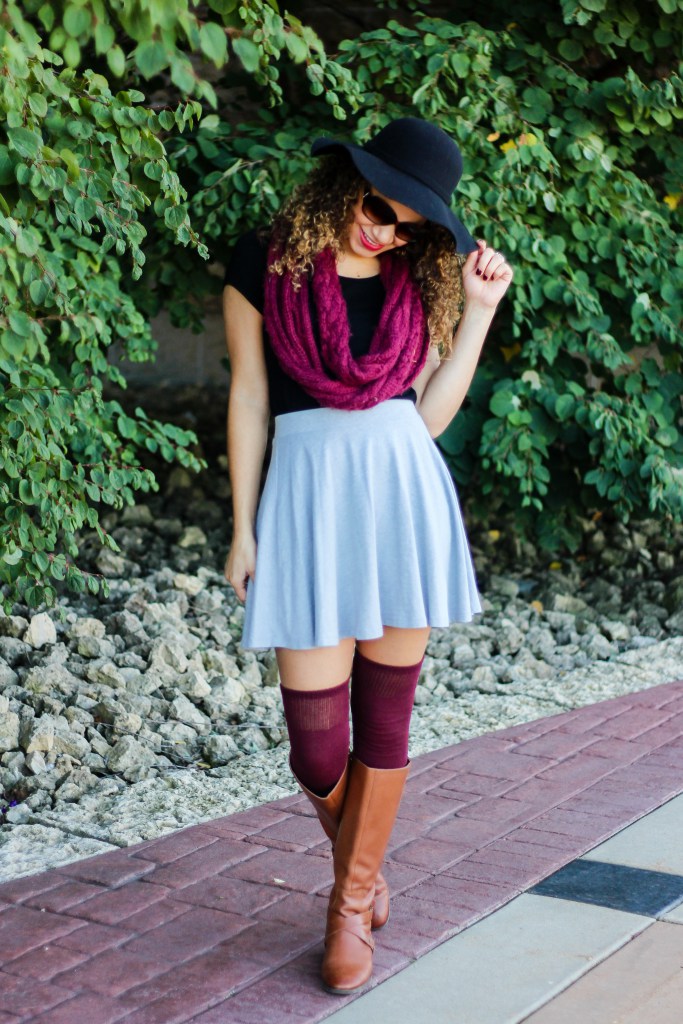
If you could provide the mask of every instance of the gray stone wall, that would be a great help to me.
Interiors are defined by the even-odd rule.
[[[188,328],[177,328],[172,325],[168,314],[164,311],[151,321],[152,334],[158,344],[156,358],[153,362],[138,363],[122,360],[120,346],[112,346],[109,361],[119,366],[127,381],[136,386],[167,388],[178,388],[189,384],[209,386],[215,388],[228,387],[228,371],[221,361],[227,355],[220,299],[212,297],[206,300],[207,310],[202,333],[196,335]]]

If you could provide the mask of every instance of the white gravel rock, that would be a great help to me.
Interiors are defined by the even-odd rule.
[[[55,624],[47,613],[38,613],[32,617],[28,626],[22,637],[23,641],[35,648],[40,648],[47,644],[55,644],[57,640],[57,634]]]
[[[98,571],[107,578],[123,577],[130,564],[122,555],[107,548],[104,548],[98,553],[95,564]]]
[[[50,715],[44,715],[35,719],[30,723],[28,728],[25,742],[22,743],[25,753],[29,754],[34,751],[49,752],[54,748],[56,719]]]
[[[166,639],[160,639],[154,641],[152,645],[150,664],[150,668],[167,669],[171,669],[175,672],[185,672],[188,667],[188,660],[181,644],[177,641]]]
[[[85,635],[78,638],[77,645],[78,654],[86,658],[112,658],[116,652],[116,648],[112,641],[106,638],[100,638],[89,635]]]
[[[215,735],[208,738],[203,745],[203,757],[213,766],[225,765],[239,755],[239,749],[234,741],[230,736],[224,735]]]
[[[498,646],[501,653],[514,654],[520,650],[524,643],[524,634],[518,626],[509,618],[502,618],[498,626],[497,635]]]
[[[4,636],[16,638],[23,638],[30,621],[22,616],[16,616],[12,615],[8,616],[0,615],[0,636]]]
[[[69,639],[76,640],[82,637],[93,637],[99,639],[105,637],[105,624],[97,618],[86,616],[75,621],[69,628],[67,632]]]
[[[211,687],[203,673],[195,669],[191,669],[185,676],[178,676],[176,680],[176,686],[188,697],[199,700],[211,695]]]
[[[155,758],[154,754],[148,750],[146,746],[130,736],[122,736],[107,753],[106,763],[109,770],[115,772],[122,772],[135,767],[154,764]]]
[[[169,715],[180,722],[187,724],[199,730],[205,730],[210,728],[211,720],[205,715],[183,694],[179,694],[171,703],[169,707]]]
[[[247,700],[247,692],[245,687],[240,680],[221,676],[212,676],[209,681],[211,697],[220,702],[227,704],[244,704]]]
[[[626,622],[618,621],[602,620],[600,625],[603,633],[609,640],[616,641],[628,641],[631,637],[631,630]]]
[[[189,596],[196,597],[205,587],[205,582],[197,576],[189,575],[185,573],[176,573],[173,577],[173,585],[178,589],[182,591]]]
[[[195,546],[204,546],[207,542],[207,537],[203,530],[197,526],[187,526],[178,541],[178,546],[182,548],[187,548]]]
[[[13,751],[19,746],[20,722],[19,716],[15,712],[5,711],[0,717],[0,752]]]
[[[126,685],[126,677],[119,667],[112,660],[106,660],[96,664],[89,665],[86,671],[87,678],[93,682],[102,684],[117,689],[125,689]]]

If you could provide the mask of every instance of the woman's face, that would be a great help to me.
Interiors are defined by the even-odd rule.
[[[343,248],[354,255],[371,258],[388,251],[410,243],[395,236],[395,224],[378,224],[363,212],[363,196],[367,192],[382,199],[389,206],[396,216],[396,222],[410,222],[420,226],[426,224],[426,219],[421,215],[410,208],[385,196],[371,185],[365,184],[359,192],[357,200],[352,209],[350,222]]]

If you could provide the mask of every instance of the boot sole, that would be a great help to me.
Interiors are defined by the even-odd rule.
[[[330,994],[343,996],[342,995],[361,993],[369,985],[370,979],[361,985],[350,989],[332,988],[323,983],[324,990]]]

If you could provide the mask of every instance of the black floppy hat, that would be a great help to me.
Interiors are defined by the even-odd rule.
[[[311,146],[311,155],[316,156],[344,149],[365,179],[385,196],[411,208],[429,220],[448,229],[454,238],[457,252],[468,253],[478,248],[474,239],[450,208],[451,197],[462,175],[463,162],[459,147],[442,129],[428,121],[412,117],[403,117],[390,122],[364,145],[323,137],[315,139]]]

